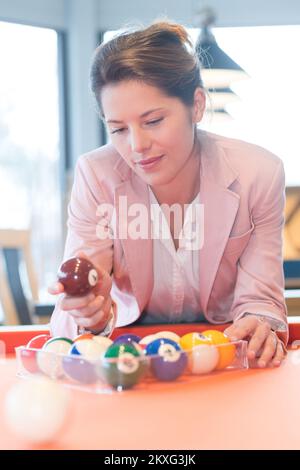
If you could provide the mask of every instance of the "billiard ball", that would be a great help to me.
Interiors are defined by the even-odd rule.
[[[96,369],[95,364],[84,359],[80,356],[70,355],[62,357],[62,366],[66,376],[71,379],[77,382],[84,384],[92,384],[98,381],[98,377]]]
[[[113,387],[119,391],[121,390],[130,388],[137,384],[142,376],[145,372],[147,367],[147,362],[132,343],[122,343],[120,344],[112,344],[107,350],[103,357],[101,367],[98,369],[100,377]]]
[[[63,263],[60,267],[58,271],[58,281],[64,286],[64,290],[67,295],[74,296],[82,296],[87,294],[95,287],[98,282],[98,273],[95,267],[91,262],[84,258],[75,257],[69,259]]]
[[[187,351],[188,359],[188,363],[189,369],[192,374],[203,374],[211,372],[215,369],[218,363],[219,359],[219,353],[217,348],[213,344],[211,339],[204,336],[197,332],[192,332],[187,334],[180,338],[180,345],[183,349]]]
[[[139,342],[140,345],[143,346],[147,345],[155,339],[156,339],[156,338],[155,334],[150,334],[152,335],[148,335],[142,338]]]
[[[29,348],[37,349],[41,349],[44,345],[51,337],[49,334],[42,334],[34,337],[28,342],[26,347]]]
[[[75,339],[67,355],[62,358],[62,364],[64,371],[68,377],[81,383],[95,383],[98,378],[97,367],[96,363],[102,356],[112,342],[112,341],[107,338],[95,336],[91,334],[84,334]]]
[[[52,378],[60,378],[64,376],[64,372],[62,364],[63,356],[68,353],[73,343],[69,338],[61,337],[53,337],[46,342],[41,350],[37,352],[37,360],[38,366],[41,372],[48,376]]]
[[[219,353],[219,360],[217,365],[216,370],[220,370],[225,368],[232,364],[235,358],[236,350],[235,345],[230,343],[229,337],[223,333],[217,330],[206,330],[202,334],[206,337],[210,338],[213,344],[217,346]]]
[[[178,343],[179,343],[180,339],[180,336],[173,332],[169,331],[161,331],[153,335],[157,338],[167,338],[172,340]]]
[[[40,376],[25,380],[19,381],[10,388],[5,397],[4,415],[9,428],[17,435],[27,441],[36,444],[48,442],[56,438],[57,434],[65,423],[69,406],[69,393],[66,389],[55,382],[45,377]]]
[[[123,334],[119,336],[114,340],[114,344],[127,343],[138,343],[142,340],[141,339],[138,335],[132,334]]]
[[[52,337],[47,334],[43,334],[33,337],[27,344],[25,348],[23,346],[20,350],[20,357],[23,367],[29,372],[33,374],[38,372],[39,369],[36,358],[37,350],[42,348],[45,343]]]
[[[85,333],[80,335],[79,335],[74,339],[73,343],[75,343],[84,339],[92,339],[96,342],[102,346],[103,350],[105,350],[114,342],[109,338],[104,336],[98,335],[94,335],[91,333]]]
[[[167,338],[156,338],[146,346],[146,355],[150,357],[150,366],[152,372],[156,378],[162,381],[170,381],[174,380],[182,374],[187,364],[187,358],[185,352],[183,352],[178,343]]]
[[[113,342],[110,338],[103,336],[98,335],[93,337],[93,340],[98,343],[102,348],[104,353],[108,348],[109,346],[113,344]]]
[[[88,336],[90,335],[82,335],[82,337],[78,337],[73,343],[71,349],[69,350],[69,354],[81,355],[88,360],[93,361],[99,359],[102,355],[107,349],[112,342],[112,341],[107,338],[94,336],[94,335]]]

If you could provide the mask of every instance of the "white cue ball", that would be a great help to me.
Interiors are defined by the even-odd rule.
[[[164,338],[172,340],[179,344],[180,340],[180,336],[173,332],[169,331],[162,331],[155,334],[156,339],[157,338]]]
[[[93,341],[94,341],[102,347],[103,352],[107,352],[106,351],[111,344],[113,344],[113,341],[109,338],[101,336],[94,336]]]
[[[13,385],[6,395],[4,412],[7,423],[10,428],[14,433],[30,442],[35,443],[49,442],[53,439],[62,426],[65,420],[69,404],[69,392],[64,388],[48,378],[42,377],[28,380],[23,380]]]
[[[197,345],[193,347],[192,351],[188,351],[188,365],[190,370],[192,374],[204,374],[209,373],[213,371],[217,365],[219,360],[219,354],[218,350],[215,346],[211,345],[206,345]]]
[[[154,340],[157,339],[156,335],[154,334],[150,334],[152,335],[148,335],[142,338],[139,342],[139,344],[143,345],[147,345]]]

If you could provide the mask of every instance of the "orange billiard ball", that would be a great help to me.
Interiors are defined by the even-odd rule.
[[[231,342],[228,336],[220,331],[216,330],[207,330],[202,333],[202,335],[210,338],[213,344],[218,346],[219,354],[219,360],[215,370],[220,370],[225,368],[230,365],[234,361],[236,350],[235,344],[230,344]]]

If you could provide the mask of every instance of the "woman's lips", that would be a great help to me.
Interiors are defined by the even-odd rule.
[[[160,155],[162,156],[148,158],[146,159],[141,160],[136,162],[136,164],[140,165],[143,168],[148,168],[152,167],[162,159],[164,155]]]

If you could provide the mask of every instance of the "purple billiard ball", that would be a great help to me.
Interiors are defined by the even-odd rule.
[[[146,347],[146,355],[151,359],[151,368],[152,372],[157,379],[163,381],[172,381],[179,377],[185,370],[187,363],[187,358],[186,354],[175,341],[165,338],[158,338],[151,342]]]
[[[139,342],[141,339],[142,338],[137,335],[133,334],[123,334],[119,336],[114,340],[114,344],[129,343],[133,344],[134,343],[139,343]]]
[[[91,262],[84,258],[79,257],[75,257],[69,259],[63,263],[60,267],[58,271],[58,281],[64,286],[64,290],[67,295],[74,296],[79,296],[88,294],[96,285],[99,278],[98,273],[95,267]]]
[[[62,359],[62,363],[65,374],[72,379],[78,382],[86,384],[91,384],[96,382],[98,378],[97,373],[96,367],[95,363],[89,361],[77,355],[72,354],[68,356],[65,355]]]

